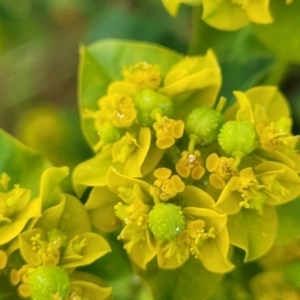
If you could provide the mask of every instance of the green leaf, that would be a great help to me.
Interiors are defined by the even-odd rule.
[[[151,64],[159,65],[162,74],[165,75],[170,68],[183,57],[179,54],[158,45],[139,42],[115,40],[111,39],[107,39],[99,42],[96,42],[86,47],[81,47],[81,52],[79,76],[79,104],[84,134],[90,146],[94,145],[98,142],[99,138],[94,127],[93,119],[84,117],[85,111],[95,111],[97,108],[97,102],[100,97],[105,95],[108,84],[114,80],[118,80],[122,79],[122,69],[124,66],[133,65],[138,62],[142,61],[146,61]]]
[[[193,21],[194,25],[193,29],[191,42],[189,48],[189,54],[204,54],[208,49],[212,49],[215,53],[220,63],[222,71],[222,88],[220,94],[228,98],[227,107],[236,101],[232,94],[232,90],[246,90],[261,82],[270,71],[274,64],[274,60],[271,54],[258,40],[254,34],[252,28],[248,26],[242,29],[234,31],[224,31],[216,29],[208,25],[202,20],[202,6],[193,8]],[[278,82],[269,82],[275,84]]]
[[[298,238],[300,235],[300,217],[299,219],[300,211],[300,198],[299,196],[296,200],[277,207],[276,208],[278,219],[278,230],[276,238],[276,242],[280,242],[286,240],[288,240],[294,238]]]
[[[178,300],[200,300],[205,299],[212,293],[222,277],[222,275],[210,272],[205,269],[199,260],[196,260],[193,256],[181,267],[173,270],[159,269],[157,265],[156,260],[152,260],[147,266],[146,270],[135,267],[135,270],[139,276],[143,279],[150,290],[154,300],[163,300],[167,299]]]
[[[242,208],[239,213],[228,216],[228,220],[227,224],[228,228],[230,243],[246,251],[245,261],[255,260],[265,254],[272,246],[275,238],[277,226],[277,220],[275,208],[267,205],[264,205],[262,213],[260,213],[253,209],[246,209]]]
[[[40,187],[40,179],[42,174],[47,168],[51,166],[49,162],[41,155],[33,150],[25,146],[11,136],[7,133],[0,129],[0,174],[3,172],[7,173],[7,175],[11,177],[10,187],[13,187],[14,184],[20,184],[20,188],[26,188],[31,189],[31,198],[34,198],[38,196]]]
[[[266,25],[252,25],[254,30],[255,34],[262,44],[264,45],[271,51],[280,58],[286,61],[291,62],[300,62],[300,36],[298,28],[299,28],[300,2],[295,0],[290,4],[286,5],[285,1],[270,1],[271,10],[275,20],[272,24]]]

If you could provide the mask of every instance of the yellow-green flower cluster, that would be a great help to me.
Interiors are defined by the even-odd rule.
[[[222,97],[217,101],[221,80],[218,64],[211,50],[205,56],[183,58],[165,74],[161,72],[159,64],[151,64],[146,61],[123,67],[123,79],[109,83],[106,95],[99,95],[98,110],[85,112],[84,117],[94,117],[94,130],[99,133],[99,142],[94,144],[95,156],[77,167],[73,173],[74,187],[80,196],[89,185],[93,188],[85,205],[94,226],[100,230],[109,232],[121,227],[119,239],[124,241],[124,246],[131,260],[141,268],[146,268],[151,259],[156,259],[159,267],[168,269],[180,267],[192,256],[200,260],[205,268],[211,272],[222,273],[229,271],[234,267],[228,258],[231,244],[246,251],[246,260],[253,260],[265,254],[273,244],[277,225],[276,206],[295,199],[299,194],[299,153],[294,149],[299,137],[292,135],[290,113],[286,101],[276,87],[264,86],[251,89],[245,92],[235,91],[236,103],[224,111],[226,100]]]
[[[1,287],[7,279],[10,284],[10,292],[15,299],[32,297],[30,299],[63,299],[67,300],[82,299],[105,299],[111,292],[111,288],[105,287],[89,274],[77,272],[75,268],[90,264],[109,251],[110,247],[104,238],[92,232],[89,218],[81,202],[73,196],[64,194],[59,191],[57,185],[68,173],[68,167],[57,168],[52,167],[45,170],[42,175],[40,182],[39,193],[38,197],[32,197],[31,189],[24,189],[18,183],[11,187],[9,175],[2,173],[0,184],[0,229],[1,233],[0,242],[0,257]]]
[[[135,178],[142,177],[148,174],[158,164],[165,152],[169,149],[184,135],[184,119],[191,109],[202,105],[210,107],[214,104],[221,82],[220,69],[213,53],[209,50],[205,56],[187,57],[178,62],[165,76],[159,71],[159,66],[145,62],[138,62],[133,66],[127,66],[123,68],[123,80],[117,80],[110,83],[107,88],[107,93],[99,98],[97,111],[84,111],[83,117],[94,119],[94,127],[99,136],[99,141],[92,146],[97,153],[94,158],[80,164],[75,170],[73,176],[76,190],[80,196],[84,190],[84,186],[107,185],[106,174],[111,166],[124,175]],[[101,164],[101,170],[97,167]]]
[[[176,16],[176,15],[181,4],[187,4],[193,6],[202,4],[203,10],[202,19],[211,26],[223,30],[236,30],[245,27],[250,23],[263,24],[271,24],[274,20],[270,8],[270,1],[277,1],[275,0],[200,0],[162,0],[165,7],[172,16]],[[294,0],[286,0],[286,4],[290,4]]]

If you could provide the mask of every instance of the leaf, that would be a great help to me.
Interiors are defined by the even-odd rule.
[[[202,7],[200,6],[193,9],[194,28],[192,33],[192,37],[189,49],[189,54],[204,54],[208,49],[212,49],[216,55],[220,63],[222,71],[222,87],[220,95],[228,97],[227,106],[231,105],[235,100],[232,94],[232,90],[246,90],[261,82],[264,77],[269,73],[274,64],[274,60],[271,54],[258,40],[254,34],[252,28],[248,26],[239,30],[231,32],[222,31],[209,26],[202,19]]]
[[[20,184],[20,188],[27,188],[31,190],[31,198],[34,198],[38,196],[40,187],[39,183],[43,172],[49,167],[51,166],[49,162],[37,152],[29,148],[22,144],[0,128],[0,174],[3,172],[7,173],[11,178],[10,184],[12,188],[14,184]]]
[[[264,45],[271,51],[280,58],[288,62],[300,62],[300,36],[298,28],[300,11],[300,2],[294,0],[293,2],[287,5],[284,1],[270,1],[271,10],[274,17],[274,21],[272,24],[264,25],[252,25],[255,34],[259,41]]]
[[[84,118],[84,112],[87,110],[92,111],[97,109],[97,101],[100,97],[105,95],[108,84],[114,80],[118,80],[122,79],[122,69],[124,66],[133,65],[138,62],[142,61],[146,61],[151,64],[159,65],[162,74],[165,75],[170,68],[182,58],[180,54],[158,45],[139,42],[115,40],[111,39],[107,39],[92,44],[86,47],[81,47],[81,53],[79,75],[79,104],[84,134],[90,146],[94,145],[98,142],[99,138],[93,124],[93,119],[89,118]]]
[[[254,260],[262,256],[270,249],[273,244],[275,238],[277,226],[277,219],[276,215],[275,208],[267,205],[265,205],[261,214],[253,209],[246,209],[242,208],[239,213],[232,215],[228,216],[227,226],[228,228],[230,243],[236,246],[245,250],[246,254],[245,261],[249,261]]]
[[[143,279],[150,290],[154,300],[163,300],[167,299],[178,300],[200,300],[205,299],[212,293],[222,277],[222,275],[210,272],[205,269],[199,260],[197,260],[192,256],[182,267],[171,270],[159,269],[157,265],[156,260],[152,260],[147,266],[146,271],[136,267],[134,268],[138,275]]]
[[[106,176],[109,169],[111,167],[112,161],[111,151],[102,151],[91,158],[81,163],[76,166],[72,175],[72,178],[75,192],[80,198],[88,186],[103,186],[107,184]]]
[[[293,201],[277,207],[276,208],[278,219],[278,230],[276,238],[276,242],[279,242],[295,238],[298,238],[300,235],[299,229],[300,225],[300,221],[299,217],[300,213],[300,197],[297,198],[297,199]]]

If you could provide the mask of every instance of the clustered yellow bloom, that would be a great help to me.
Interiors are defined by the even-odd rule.
[[[274,20],[270,8],[270,0],[259,0],[261,1],[253,0],[162,0],[165,7],[172,16],[176,16],[180,5],[183,4],[187,4],[193,6],[203,4],[203,10],[202,19],[211,26],[223,30],[236,30],[244,27],[250,23],[265,24],[271,24]],[[286,4],[291,4],[293,0],[286,0]]]
[[[123,68],[123,79],[109,83],[106,89],[107,95],[99,95],[101,102],[114,93],[132,99],[127,101],[132,109],[128,123],[120,128],[114,117],[126,116],[125,110],[121,111],[114,100],[110,101],[112,118],[107,118],[106,106],[99,105],[99,111],[89,113],[95,120],[94,131],[100,132],[99,140],[94,140],[95,156],[79,165],[75,170],[73,176],[75,190],[81,196],[87,187],[93,187],[85,206],[93,225],[101,231],[108,232],[121,228],[118,238],[124,242],[124,247],[130,258],[140,268],[146,269],[149,262],[155,259],[160,268],[171,269],[180,267],[192,257],[200,261],[207,270],[216,273],[225,273],[234,268],[228,257],[231,244],[246,251],[245,261],[256,259],[266,253],[274,243],[277,227],[277,206],[293,200],[300,194],[299,185],[300,157],[295,147],[298,140],[291,132],[290,110],[285,99],[275,86],[262,86],[250,89],[245,92],[235,91],[236,103],[225,110],[226,99],[222,97],[217,101],[221,80],[218,64],[212,52],[208,51],[205,56],[179,58],[172,68],[163,72],[156,62],[140,62]]]
[[[30,189],[25,189],[16,184],[11,188],[10,183],[11,179],[6,173],[2,173],[0,183],[0,228],[1,232],[0,243],[0,280],[9,280],[11,287],[11,295],[17,299],[17,297],[25,298],[30,297],[34,300],[42,299],[65,299],[73,300],[83,296],[87,299],[105,299],[111,292],[111,288],[99,286],[96,278],[94,283],[90,283],[86,286],[87,281],[91,281],[88,274],[77,272],[75,268],[90,264],[110,250],[108,243],[100,236],[92,231],[88,215],[80,201],[75,197],[61,193],[56,186],[68,173],[68,167],[45,169],[40,180],[39,194],[36,198],[31,196],[34,192]],[[94,293],[92,298],[85,297]]]

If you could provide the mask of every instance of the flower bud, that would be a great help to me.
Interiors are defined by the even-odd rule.
[[[249,121],[229,121],[224,124],[221,129],[218,137],[218,141],[221,147],[225,152],[226,154],[234,156],[234,153],[237,152],[241,153],[245,156],[249,154],[254,151],[257,146],[257,136],[254,128]]]
[[[152,115],[152,113],[155,109],[161,116],[167,116],[167,117],[171,116],[173,111],[173,107],[171,99],[150,89],[145,89],[136,95],[135,99],[135,103],[138,114],[138,121],[140,126],[152,126],[155,120]]]
[[[218,134],[221,127],[224,121],[221,113],[217,111],[210,108],[204,107],[200,107],[195,109],[189,114],[187,118],[185,127],[186,131],[189,135],[193,134],[197,136],[202,146],[208,145],[212,143],[217,140]]]
[[[150,212],[148,216],[148,221],[150,229],[156,238],[162,241],[170,241],[176,238],[184,230],[185,226],[185,219],[182,211],[180,207],[175,205],[171,203],[166,204],[162,203],[154,206],[154,207]]]

